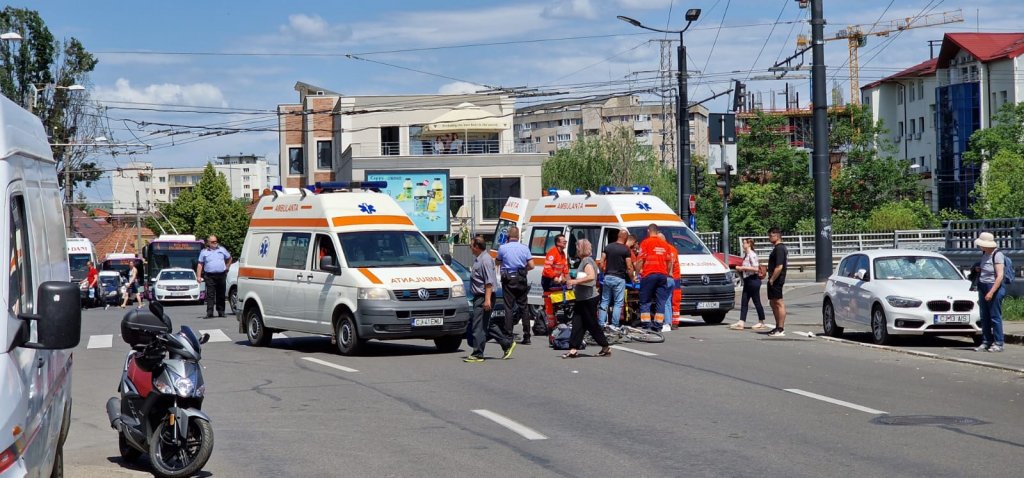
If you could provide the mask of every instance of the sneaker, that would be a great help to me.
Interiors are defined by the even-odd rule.
[[[472,355],[463,359],[464,362],[469,363],[480,363],[484,362],[484,358]]]
[[[504,352],[502,359],[505,360],[509,359],[511,356],[516,347],[515,341],[511,342],[509,346]]]
[[[988,344],[982,343],[974,349],[974,351],[981,352],[983,352],[988,351],[990,346]]]
[[[768,325],[762,322],[759,322],[759,323],[751,327],[754,330],[769,330],[770,328]]]
[[[1003,347],[999,345],[994,345],[989,348],[988,347],[988,352],[992,352],[994,353],[1001,352],[1003,351]]]
[[[661,327],[661,332],[669,332],[673,329],[672,328],[671,324],[667,323],[663,323]]]
[[[784,330],[779,328],[775,328],[767,334],[770,337],[783,337],[786,335],[785,334]]]
[[[729,326],[729,329],[736,330],[744,330],[745,326],[744,322],[740,321],[737,322]]]

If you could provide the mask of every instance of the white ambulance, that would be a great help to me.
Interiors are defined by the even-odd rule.
[[[433,339],[439,350],[449,352],[459,349],[470,314],[463,283],[391,196],[372,191],[386,186],[375,182],[347,183],[317,183],[316,192],[303,189],[276,190],[260,198],[251,220],[238,265],[237,293],[240,311],[239,329],[254,346],[268,345],[274,332],[290,330],[331,336],[341,354],[357,354],[368,339]]]
[[[546,252],[553,246],[557,235],[563,234],[568,238],[567,255],[570,260],[570,266],[574,271],[579,262],[575,257],[577,240],[586,238],[593,244],[595,259],[599,259],[604,246],[615,241],[619,230],[626,229],[641,241],[646,237],[648,224],[657,224],[668,240],[678,250],[682,281],[681,297],[674,306],[674,322],[678,320],[678,315],[700,316],[707,324],[719,324],[734,306],[735,296],[732,272],[718,260],[706,246],[660,198],[649,194],[649,189],[643,185],[625,188],[602,187],[600,193],[590,191],[574,194],[564,190],[551,190],[548,195],[533,201],[509,197],[500,215],[495,235],[495,249],[506,241],[508,228],[514,225],[521,229],[521,239],[531,250],[535,267],[528,275],[531,286],[529,301],[532,306],[544,304],[540,284],[541,272]]]

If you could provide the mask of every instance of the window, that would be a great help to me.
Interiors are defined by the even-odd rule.
[[[841,277],[852,277],[853,273],[852,274],[851,270],[856,261],[856,256],[850,256],[843,259],[840,264],[837,270],[837,275]]]
[[[918,98],[923,100],[924,98],[924,81],[922,80],[918,82]]]
[[[547,139],[547,143],[554,143],[555,140],[555,136],[548,136]]]
[[[249,173],[250,171],[250,169],[248,168],[243,168],[243,173]]]
[[[325,141],[317,141],[317,169],[332,169],[333,160],[332,151],[332,141],[329,140]]]
[[[529,246],[530,245],[531,254],[535,256],[544,256],[549,249],[555,245],[555,240],[556,236],[563,233],[563,227],[536,227],[532,230]]]
[[[10,211],[9,262],[10,266],[8,303],[10,313],[16,316],[21,313],[28,313],[33,312],[33,299],[34,295],[30,251],[30,243],[24,198],[20,196],[13,196],[10,202]]]
[[[310,242],[310,233],[283,233],[279,249],[276,267],[280,268],[295,269],[305,269]]]
[[[935,124],[936,108],[935,104],[930,104],[929,107],[929,126],[934,129],[935,128]]]
[[[905,87],[904,90],[901,94],[897,94],[897,104],[903,104],[904,102]]]
[[[1008,100],[1008,95],[1006,90],[1002,90],[1000,93],[1000,105],[1006,104]]]
[[[303,147],[293,147],[288,149],[289,174],[294,175],[300,175],[304,174]]]
[[[541,142],[541,138],[539,137],[540,136],[532,138],[534,139],[534,143],[539,143]]]
[[[164,195],[162,194],[166,194],[166,189],[159,189],[159,194]]]
[[[854,273],[864,269],[865,273],[862,280],[866,281],[870,280],[870,271],[869,258],[865,255],[859,255],[857,262],[854,268]]]
[[[159,182],[162,183],[166,183],[166,180],[167,178],[163,176],[159,177]]]
[[[461,207],[465,204],[464,191],[464,178],[449,178],[448,183],[449,210],[452,215],[457,215]]]
[[[904,124],[901,120],[898,124],[897,132],[898,136],[902,137],[904,134]]]
[[[919,117],[918,120],[919,131],[923,133],[925,129],[924,117]]]
[[[914,134],[916,133],[916,120],[914,119],[910,119],[909,128],[909,134],[913,135]]]
[[[151,181],[151,176],[147,174],[143,173],[139,173],[139,180],[142,182],[147,182]]]
[[[915,101],[916,97],[916,89],[914,84],[912,83],[909,88],[909,101],[911,102]]]
[[[564,142],[571,141],[571,134],[558,134],[555,139],[559,142]]]
[[[315,250],[317,255],[312,265],[313,270],[323,271],[320,267],[321,260],[325,257],[331,257],[333,265],[338,265],[339,263],[335,248],[330,236],[322,234],[317,234],[316,242],[317,246]]]
[[[574,123],[572,119],[561,119],[559,120],[558,121],[558,126],[569,126],[573,124]]]
[[[593,254],[597,256],[596,259],[600,259],[600,251],[601,227],[573,227],[568,235],[568,245],[566,251],[571,267],[574,269],[578,267],[580,260],[576,259],[577,250],[576,248],[577,242],[581,239],[587,239],[591,242]]]
[[[339,233],[338,236],[342,251],[347,263],[348,267],[393,267],[416,266],[434,266],[443,264],[424,236],[419,231],[374,231],[364,232]]]
[[[483,199],[482,203],[484,220],[492,220],[497,219],[508,197],[520,197],[521,193],[520,186],[520,177],[513,178],[482,178],[482,191]]]

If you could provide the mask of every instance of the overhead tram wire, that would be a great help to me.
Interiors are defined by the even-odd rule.
[[[791,2],[788,0],[783,0],[783,4],[777,16],[776,23],[773,24],[771,29],[760,49],[755,59],[751,64],[751,68],[747,72],[744,80],[748,81],[756,65],[772,37],[776,26],[784,13],[787,6]]]
[[[724,21],[731,5],[731,0],[727,0],[718,28],[717,28],[713,42],[701,71],[706,71],[712,57],[720,35]],[[692,89],[695,91],[705,84],[703,75]],[[711,94],[715,95],[716,93],[708,87]],[[685,74],[688,72],[681,72]]]

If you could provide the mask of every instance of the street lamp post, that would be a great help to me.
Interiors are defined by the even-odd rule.
[[[689,209],[684,205],[690,195],[691,187],[691,163],[689,143],[689,131],[686,50],[684,42],[684,32],[700,17],[701,9],[688,9],[685,14],[686,26],[681,30],[666,30],[649,27],[632,18],[619,15],[617,18],[637,27],[652,31],[663,33],[677,33],[679,37],[679,47],[677,48],[678,90],[676,106],[676,120],[679,137],[677,144],[678,153],[677,160],[677,207],[680,217],[689,224]]]

